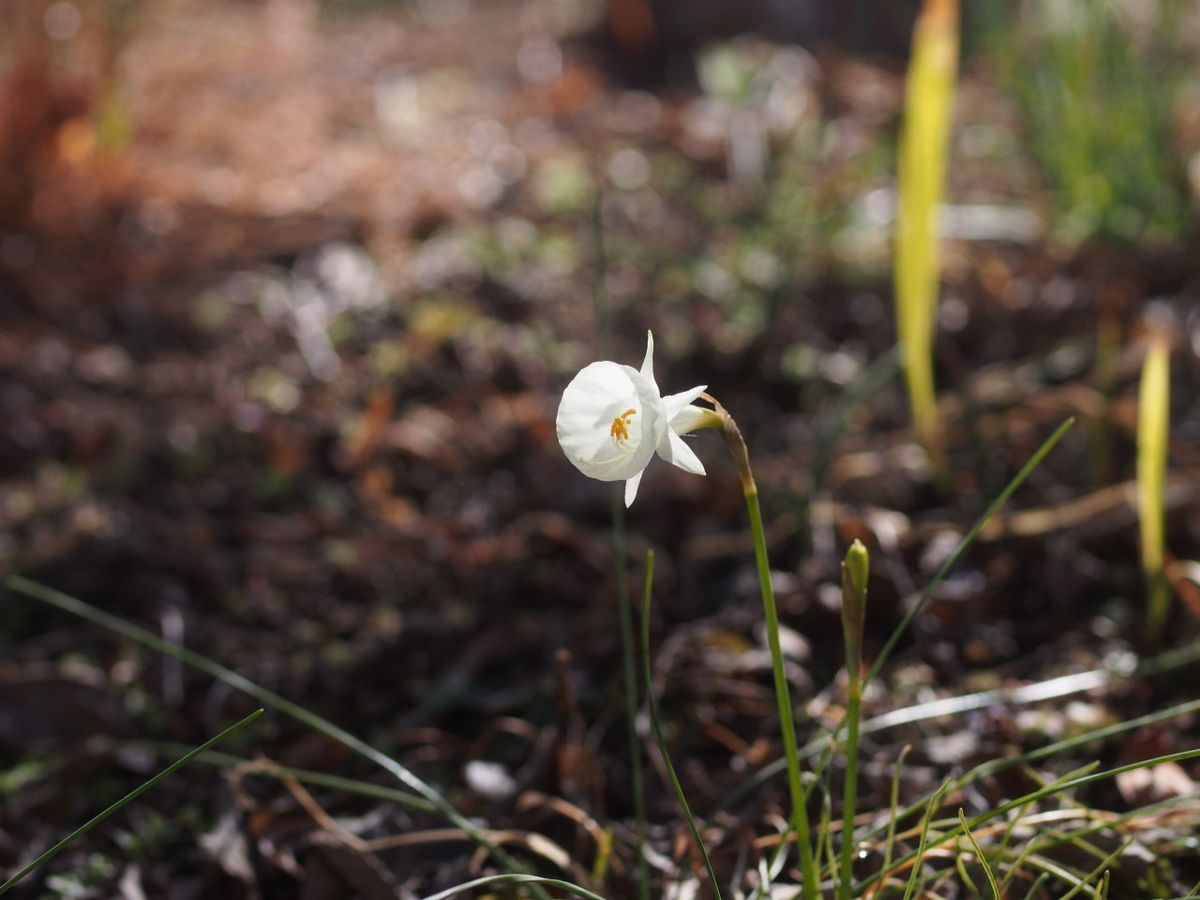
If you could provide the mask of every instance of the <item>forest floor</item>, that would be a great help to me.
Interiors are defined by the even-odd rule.
[[[127,120],[113,147],[76,125],[98,94],[33,62],[21,96],[43,112],[0,192],[0,573],[19,572],[184,643],[370,742],[428,780],[465,814],[511,835],[510,849],[546,874],[562,874],[546,838],[569,852],[566,874],[611,897],[633,897],[634,855],[609,490],[572,469],[557,446],[553,421],[562,387],[601,352],[596,297],[609,322],[605,357],[636,365],[652,328],[659,384],[671,392],[702,383],[738,418],[756,464],[803,743],[843,716],[838,561],[854,537],[873,552],[866,654],[869,661],[976,518],[1062,420],[1078,422],[936,590],[865,699],[868,718],[911,707],[864,737],[862,809],[886,809],[894,761],[907,744],[901,799],[932,789],[949,773],[1192,698],[1199,592],[1182,563],[1170,568],[1176,597],[1165,638],[1147,646],[1133,489],[1136,386],[1147,314],[1178,323],[1167,544],[1178,560],[1200,559],[1200,317],[1194,240],[1139,251],[1094,243],[1066,250],[1049,236],[1049,207],[1012,110],[982,67],[967,65],[959,93],[937,364],[951,479],[939,487],[911,431],[893,352],[889,249],[903,62],[809,53],[748,38],[722,44],[701,84],[632,88],[581,39],[574,3],[482,4],[452,14],[374,9],[317,16],[306,3],[217,3],[144,8],[111,65]],[[108,822],[15,892],[26,897],[387,897],[429,895],[491,867],[437,816],[330,787],[302,789],[244,768],[191,765]],[[255,706],[212,678],[10,591],[0,633],[0,872],[12,870],[176,756]],[[690,803],[705,815],[781,754],[753,560],[737,475],[715,437],[694,441],[706,478],[653,464],[627,522],[632,584],[646,548],[658,550],[653,685]],[[390,785],[386,777],[326,738],[273,713],[222,749],[243,757]],[[780,827],[787,786],[776,777],[710,818],[715,863],[724,874],[753,870]],[[1064,773],[1097,758],[1105,767],[1196,746],[1194,713],[1089,746],[1038,771]],[[675,800],[647,737],[647,794],[656,879],[692,868]],[[1195,791],[1194,769],[1158,767],[1152,777],[1099,784],[1072,797],[1081,808],[1117,810]],[[1199,877],[1186,816],[1143,840],[1148,866],[1179,852],[1165,879],[1186,891]],[[1024,769],[982,782],[952,802],[982,809],[1035,783]],[[721,96],[722,72],[755,71],[749,100]],[[1158,676],[1126,677],[1136,661],[1182,646]],[[919,704],[1002,689],[956,711]],[[611,830],[612,858],[594,866]]]

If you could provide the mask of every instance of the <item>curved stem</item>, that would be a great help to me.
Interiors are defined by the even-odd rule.
[[[735,421],[725,408],[711,395],[704,393],[700,397],[713,404],[725,442],[738,468],[751,526],[768,642],[771,656],[774,684],[787,769],[792,812],[791,820],[796,834],[803,880],[802,888],[805,900],[817,900],[820,896],[820,881],[813,850],[805,795],[800,774],[794,717],[781,647],[778,612],[772,582],[757,487],[750,464],[746,443]]]
[[[744,463],[743,486],[752,531],[767,634],[772,663],[775,691],[787,766],[793,826],[796,832],[803,880],[803,889],[806,900],[814,900],[819,897],[819,878],[813,854],[805,796],[800,775],[794,718],[780,640],[778,613],[771,578],[764,531],[757,491],[743,445],[740,463]],[[739,432],[736,440],[741,441]]]

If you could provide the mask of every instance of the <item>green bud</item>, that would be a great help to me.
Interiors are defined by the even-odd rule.
[[[869,554],[864,544],[856,539],[847,551],[842,566],[842,617],[847,671],[850,678],[856,681],[860,676],[862,655],[862,638],[864,629],[869,565]]]
[[[850,590],[865,603],[869,570],[869,553],[861,540],[855,539],[845,554],[843,565],[843,594]]]

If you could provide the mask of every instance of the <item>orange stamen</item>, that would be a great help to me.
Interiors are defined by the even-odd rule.
[[[610,435],[618,445],[629,439],[629,421],[637,412],[635,408],[631,408],[626,411],[614,419],[610,428]]]

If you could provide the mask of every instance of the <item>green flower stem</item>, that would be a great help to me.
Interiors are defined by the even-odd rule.
[[[745,497],[751,524],[767,633],[772,662],[775,690],[787,765],[790,795],[793,806],[792,820],[797,836],[803,881],[804,896],[809,900],[819,898],[819,879],[812,851],[810,831],[804,792],[800,776],[795,725],[780,640],[778,613],[771,580],[765,537],[757,491],[751,475]]]
[[[862,691],[862,643],[865,620],[869,558],[866,548],[860,540],[855,540],[847,552],[842,567],[842,616],[848,689],[846,761],[843,794],[843,823],[839,879],[837,893],[839,900],[850,900],[854,848],[854,825],[857,797],[858,752]]]
[[[843,793],[843,820],[840,874],[838,889],[839,900],[849,900],[852,881],[852,869],[855,844],[854,839],[854,821],[856,812],[859,729],[861,711],[862,685],[860,676],[851,675],[849,680],[848,699],[846,716],[847,724],[846,765]]]
[[[746,444],[734,420],[720,404],[708,395],[701,395],[713,404],[722,422],[722,435],[738,467],[751,525],[768,641],[771,655],[775,689],[788,774],[793,826],[796,832],[803,880],[803,889],[805,900],[816,900],[820,897],[818,872],[813,853],[805,795],[800,776],[795,725],[779,634],[779,618],[772,584],[764,530],[756,485],[750,465]]]

